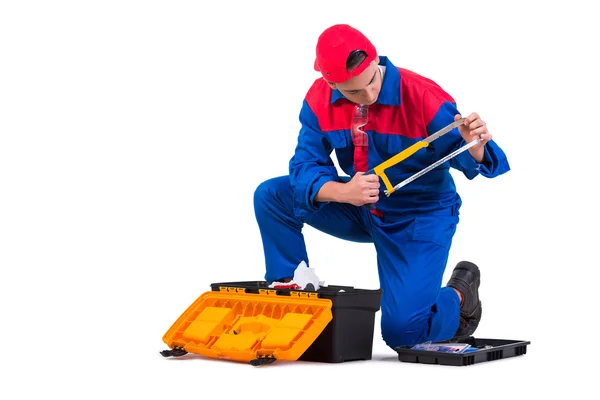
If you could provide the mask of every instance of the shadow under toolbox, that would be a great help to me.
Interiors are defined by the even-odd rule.
[[[458,343],[462,344],[466,344],[470,346],[465,352],[459,353],[452,353],[429,350],[419,350],[413,349],[409,346],[404,346],[394,349],[398,354],[399,360],[403,362],[457,366],[466,366],[478,363],[523,355],[526,354],[527,346],[530,342],[526,341],[474,338],[475,337],[468,337],[459,340],[455,339],[439,342],[439,344],[454,345]]]
[[[163,341],[172,349],[161,352],[163,356],[180,356],[190,352],[212,358],[220,358],[248,362],[254,365],[269,363],[279,360],[297,360],[336,363],[355,360],[370,360],[372,355],[375,315],[380,308],[381,290],[356,289],[348,286],[324,286],[315,291],[269,288],[267,281],[249,281],[245,282],[212,283],[210,292],[205,292],[181,315],[164,336]]]

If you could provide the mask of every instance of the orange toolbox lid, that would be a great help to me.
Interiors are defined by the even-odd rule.
[[[180,316],[163,337],[163,341],[174,351],[162,351],[163,356],[192,353],[211,358],[220,358],[248,362],[254,365],[258,365],[279,360],[297,360],[318,337],[332,319],[332,300],[319,298],[315,292],[290,291],[289,295],[277,295],[275,290],[261,289],[256,293],[246,293],[244,288],[220,287],[218,291],[205,292]]]

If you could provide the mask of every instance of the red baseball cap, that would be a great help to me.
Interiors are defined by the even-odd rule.
[[[360,74],[364,71],[377,56],[376,49],[366,36],[351,26],[344,24],[338,24],[327,28],[319,37],[316,48],[316,58],[314,66],[316,71],[320,71],[326,80],[335,83],[340,83]],[[363,63],[352,71],[348,72],[346,68],[347,57],[355,50],[361,50],[366,52],[367,56]]]

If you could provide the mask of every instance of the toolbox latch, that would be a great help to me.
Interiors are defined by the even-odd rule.
[[[220,292],[230,292],[245,293],[246,288],[236,287],[219,287]]]
[[[250,361],[249,364],[255,366],[259,366],[267,364],[271,364],[275,362],[276,358],[271,354],[267,354],[263,355],[260,355],[256,358]]]
[[[277,295],[277,291],[274,289],[259,289],[259,294],[264,295],[270,295],[272,296]]]
[[[318,294],[313,292],[307,292],[291,291],[290,294],[290,296],[302,297],[306,297],[306,298],[310,297],[313,298],[317,298],[318,296]]]

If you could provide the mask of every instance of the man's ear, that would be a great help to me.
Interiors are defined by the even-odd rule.
[[[336,90],[337,87],[336,84],[328,81],[327,82],[331,89]]]

